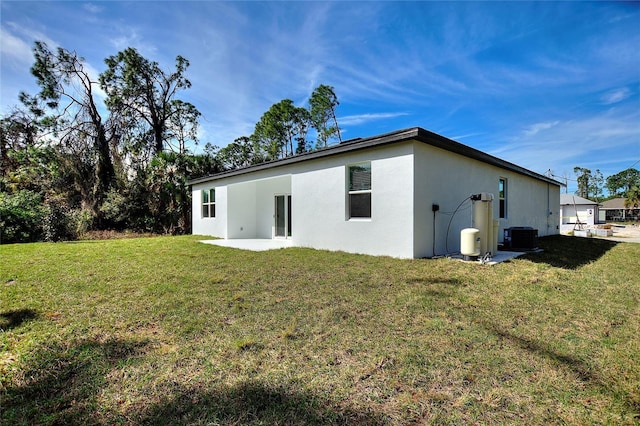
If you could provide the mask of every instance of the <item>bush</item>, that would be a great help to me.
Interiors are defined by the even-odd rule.
[[[42,202],[42,198],[38,193],[27,190],[23,190],[12,194],[0,192],[0,243],[34,242],[42,239],[43,233],[43,223],[46,213],[46,209]]]
[[[70,210],[65,203],[59,200],[54,199],[47,202],[46,211],[43,224],[43,232],[45,241],[54,242],[76,239],[75,227],[73,224]]]
[[[94,219],[93,215],[87,210],[80,209],[76,209],[71,211],[71,225],[75,234],[76,238],[80,238],[85,234],[91,229],[93,225]]]
[[[100,207],[100,211],[103,215],[103,219],[107,222],[108,226],[118,229],[123,229],[127,227],[129,218],[128,215],[130,210],[129,205],[130,201],[127,197],[116,190],[111,190],[106,195],[105,199]]]

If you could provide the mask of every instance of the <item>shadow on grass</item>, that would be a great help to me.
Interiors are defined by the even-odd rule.
[[[49,343],[33,351],[27,359],[26,363],[0,391],[0,424],[95,424],[100,423],[96,417],[97,395],[104,385],[106,374],[124,360],[144,353],[149,342],[113,339],[105,341],[83,340],[71,344]]]
[[[122,412],[101,402],[100,391],[108,385],[107,378],[116,368],[124,372],[130,359],[144,355],[148,349],[150,342],[113,339],[105,341],[84,340],[69,344],[60,343],[44,345],[32,353],[24,365],[0,391],[0,424],[23,425],[74,425],[129,424],[164,425],[189,424],[334,425],[381,425],[389,422],[382,414],[345,408],[293,385],[275,385],[270,383],[248,382],[229,388],[207,383],[188,388],[174,382],[168,382],[153,389],[139,389],[149,398],[134,405],[130,412]]]
[[[0,313],[0,332],[10,330],[15,328],[23,324],[24,322],[29,321],[38,317],[38,313],[31,309],[21,309],[19,310],[15,310],[3,312]]]
[[[234,387],[203,391],[187,389],[172,390],[172,395],[159,402],[146,411],[136,423],[153,425],[196,424],[291,425],[381,425],[389,423],[383,415],[372,412],[364,412],[338,407],[309,392],[294,389],[287,386],[255,382],[245,382]]]
[[[597,260],[619,243],[595,238],[585,238],[557,235],[540,238],[539,245],[543,250],[542,252],[523,255],[520,259],[526,259],[538,263],[545,263],[555,267],[567,269],[576,269]]]
[[[484,323],[483,327],[492,334],[536,355],[546,358],[574,373],[579,379],[587,385],[595,387],[607,393],[619,395],[626,406],[635,416],[640,415],[640,400],[635,396],[621,391],[617,389],[612,389],[605,379],[586,362],[578,357],[567,354],[562,354],[551,349],[549,345],[544,344],[531,338],[518,336],[506,330],[501,329],[493,324],[488,324]]]
[[[431,277],[427,277],[423,278],[422,277],[418,278],[411,278],[406,281],[412,283],[430,285],[438,284],[454,286],[459,286],[463,284],[462,280],[455,278],[449,278],[439,277],[435,278]]]
[[[431,298],[440,299],[447,299],[455,295],[459,288],[465,286],[462,280],[456,278],[434,277],[422,277],[418,278],[411,278],[406,281],[411,284],[416,284],[420,286],[420,294]]]

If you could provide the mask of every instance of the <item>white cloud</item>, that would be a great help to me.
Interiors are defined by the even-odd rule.
[[[605,175],[614,174],[628,166],[629,159],[640,157],[640,111],[632,110],[626,113],[616,111],[601,115],[591,115],[564,121],[549,121],[528,126],[528,130],[516,136],[506,136],[496,149],[490,150],[490,153],[535,171],[543,172],[550,168],[555,171],[573,170],[574,166],[600,168]]]
[[[626,87],[615,89],[608,92],[601,96],[601,100],[603,104],[607,105],[617,103],[622,101],[626,99],[632,95],[631,91]]]
[[[87,3],[83,4],[83,9],[93,14],[97,14],[103,11],[103,8],[93,3]]]
[[[467,134],[455,135],[449,138],[455,141],[459,141],[464,139],[471,138],[484,135],[482,134],[484,133],[469,133]]]
[[[33,57],[31,47],[28,42],[11,32],[3,26],[0,30],[0,34],[2,41],[0,44],[0,52],[2,56],[2,61],[6,63],[6,61],[17,64],[19,66],[30,65],[33,61]]]
[[[158,48],[152,43],[146,41],[143,35],[140,34],[144,32],[134,26],[127,26],[117,25],[115,29],[117,34],[116,36],[112,36],[109,41],[110,43],[116,51],[121,51],[129,47],[134,47],[144,56],[153,56],[158,52]]]
[[[82,5],[83,9],[90,13],[97,14],[103,11],[103,8],[94,3],[86,3]]]
[[[526,129],[523,132],[526,137],[530,137],[534,136],[540,132],[551,128],[559,124],[559,121],[555,121],[551,122],[537,123],[530,126]]]
[[[44,41],[50,48],[54,48],[59,45],[44,34],[27,26],[13,22],[3,23],[3,25],[0,29],[1,40],[0,49],[3,63],[8,63],[15,69],[28,69],[33,64],[34,60],[32,51],[35,41]]]
[[[404,112],[396,112],[394,113],[370,113],[338,117],[338,122],[340,126],[352,126],[361,125],[369,122],[382,120],[389,119],[409,115],[408,113]]]
[[[44,34],[36,30],[20,26],[14,23],[9,23],[1,28],[2,43],[0,43],[3,63],[12,63],[13,73],[30,75],[29,70],[34,62],[34,58],[32,49],[35,41],[41,41],[45,42],[49,49],[55,53],[60,44]],[[90,63],[86,61],[82,65],[92,81],[96,83],[91,89],[100,102],[100,107],[103,113],[107,113],[103,102],[106,97],[106,93],[99,87],[98,82],[99,71]],[[3,86],[7,85],[15,94],[28,88],[28,86],[35,83],[30,81],[22,86],[18,86],[10,81],[3,78]],[[3,98],[5,93],[5,87],[3,87]],[[78,56],[83,56],[79,51]],[[18,99],[14,94],[15,99],[14,102]],[[3,105],[3,109],[7,107],[7,105]]]

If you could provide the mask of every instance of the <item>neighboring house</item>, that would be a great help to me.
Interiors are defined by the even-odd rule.
[[[539,237],[559,233],[559,209],[560,183],[521,167],[420,128],[411,128],[373,137],[352,140],[319,150],[249,167],[191,180],[193,199],[193,233],[228,239],[262,239],[287,238],[295,246],[407,258],[430,257],[460,250],[460,231],[472,225],[471,201],[465,201],[473,194],[494,193],[493,216],[500,224],[499,241],[505,228],[523,226],[537,229]]]
[[[628,208],[624,206],[625,198],[616,198],[603,202],[600,211],[600,221],[609,221],[618,222],[630,220],[640,220],[640,209],[636,208]]]
[[[561,225],[561,232],[566,232],[578,229],[580,225],[587,226],[593,226],[599,222],[599,216],[598,211],[599,207],[599,203],[571,194],[560,194]]]

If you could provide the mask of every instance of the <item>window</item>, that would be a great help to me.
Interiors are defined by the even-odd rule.
[[[202,218],[215,218],[215,189],[210,189],[206,190],[202,190]]]
[[[362,163],[348,166],[348,208],[349,218],[371,218],[371,163]]]
[[[507,182],[506,178],[499,178],[499,197],[498,195],[499,202],[499,218],[507,218]]]

